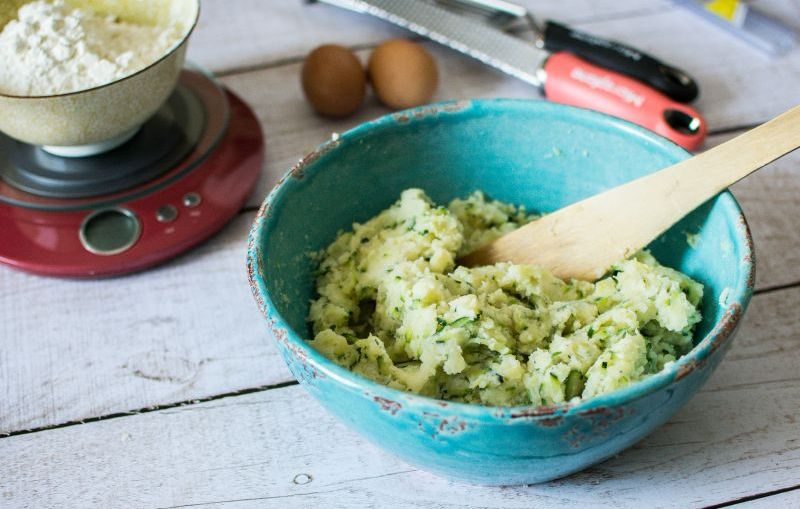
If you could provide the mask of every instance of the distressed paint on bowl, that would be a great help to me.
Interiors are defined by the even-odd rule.
[[[753,243],[744,217],[732,194],[725,192],[707,202],[649,246],[657,259],[704,283],[706,290],[693,350],[665,370],[632,386],[579,403],[545,407],[489,407],[441,401],[391,389],[344,370],[311,348],[304,340],[311,335],[305,319],[313,292],[313,263],[308,254],[323,248],[354,221],[365,221],[395,201],[405,187],[421,187],[439,204],[480,188],[493,198],[525,205],[529,210],[548,212],[686,158],[688,154],[677,146],[632,124],[593,112],[536,101],[486,100],[437,104],[395,114],[362,125],[326,143],[300,161],[267,197],[255,220],[249,236],[248,269],[253,294],[291,372],[330,412],[374,443],[415,466],[452,479],[491,485],[510,485],[543,482],[584,469],[629,447],[666,421],[703,385],[726,352],[751,296],[754,278]],[[687,245],[687,234],[700,234],[694,248]]]
[[[147,67],[133,74],[108,84],[80,91],[51,96],[18,96],[0,93],[0,130],[16,139],[30,144],[63,147],[97,144],[117,137],[138,127],[154,114],[174,90],[184,63],[189,37],[195,26],[199,15],[199,0],[73,0],[66,2],[74,7],[88,8],[101,13],[114,13],[126,20],[151,24],[169,24],[179,27],[183,38],[169,53]],[[13,0],[0,6],[0,30],[16,15],[17,9],[27,0]]]

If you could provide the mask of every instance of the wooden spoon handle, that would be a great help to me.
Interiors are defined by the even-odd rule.
[[[670,226],[704,202],[760,168],[800,147],[800,106],[796,106],[783,114],[714,148],[672,166],[631,183],[640,182],[656,197],[661,196],[664,190],[675,188],[674,197],[681,205],[680,210],[682,215],[674,217]]]
[[[546,266],[559,277],[594,280],[600,277],[616,262],[637,252],[698,206],[739,180],[778,158],[800,147],[800,105],[768,122],[729,141],[692,158],[569,206],[529,224],[463,257],[461,263],[470,266],[506,261]]]

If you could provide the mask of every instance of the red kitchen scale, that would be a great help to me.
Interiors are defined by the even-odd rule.
[[[94,278],[120,275],[142,270],[175,257],[210,237],[238,213],[259,177],[264,155],[263,135],[255,115],[241,99],[223,88],[210,76],[196,70],[184,70],[175,90],[159,111],[144,124],[136,135],[123,145],[105,153],[79,158],[60,157],[0,134],[0,262],[25,271],[43,275],[77,278]]]

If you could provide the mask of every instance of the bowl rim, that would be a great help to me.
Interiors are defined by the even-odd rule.
[[[201,8],[201,4],[200,0],[189,0],[194,2],[195,6],[195,15],[191,25],[180,40],[170,50],[155,61],[140,70],[111,82],[89,88],[59,94],[37,95],[17,95],[4,93],[0,91],[0,98],[5,98],[15,100],[31,100],[61,98],[92,92],[114,85],[133,78],[147,71],[169,58],[185,45],[197,26],[199,20]],[[4,28],[0,26],[0,31]]]
[[[389,114],[361,124],[323,143],[303,158],[283,176],[263,201],[249,232],[247,252],[248,279],[255,299],[275,339],[312,366],[314,376],[327,376],[353,391],[362,391],[377,402],[389,403],[403,401],[407,404],[441,409],[447,407],[463,415],[507,419],[541,420],[575,414],[584,415],[622,405],[644,397],[680,380],[706,365],[711,354],[729,343],[752,296],[755,278],[754,246],[750,229],[740,205],[727,189],[711,200],[720,200],[736,214],[735,230],[741,242],[740,274],[735,288],[729,288],[728,304],[722,317],[702,339],[686,354],[659,372],[622,388],[574,403],[568,402],[545,406],[528,405],[498,406],[443,400],[392,388],[347,370],[327,358],[315,349],[292,328],[279,312],[269,294],[262,272],[261,241],[272,222],[270,208],[288,189],[295,177],[307,174],[307,169],[322,156],[338,147],[341,139],[355,141],[377,128],[410,123],[443,113],[459,112],[476,106],[499,111],[512,106],[571,111],[571,115],[583,116],[594,123],[612,127],[659,146],[682,158],[691,154],[671,141],[633,123],[596,111],[537,100],[523,99],[477,99],[462,101],[446,101]]]

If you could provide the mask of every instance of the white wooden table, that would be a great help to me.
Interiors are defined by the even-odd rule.
[[[332,419],[295,383],[279,358],[250,295],[244,271],[245,237],[259,201],[293,161],[332,133],[387,112],[371,97],[359,115],[339,122],[313,116],[302,98],[297,77],[303,55],[319,43],[336,42],[359,49],[363,58],[377,42],[402,33],[380,22],[322,5],[306,6],[299,0],[204,0],[202,19],[191,44],[191,58],[218,73],[225,84],[253,105],[267,136],[267,157],[260,186],[236,219],[215,238],[189,254],[144,274],[96,282],[61,281],[31,276],[0,267],[0,487],[0,507],[283,507],[424,507],[428,508],[605,506],[612,507],[800,507],[800,182],[800,156],[788,157],[733,187],[753,228],[758,254],[757,291],[733,348],[705,388],[660,431],[611,460],[569,478],[532,487],[488,488],[454,484],[416,470],[370,445]],[[710,121],[710,147],[800,102],[800,50],[774,61],[664,0],[529,0],[534,13],[637,45],[681,66],[697,77],[703,91],[697,106]],[[483,97],[539,97],[534,89],[444,49],[428,44],[441,68],[441,84],[436,99]],[[758,0],[755,4],[800,29],[800,0]]]

